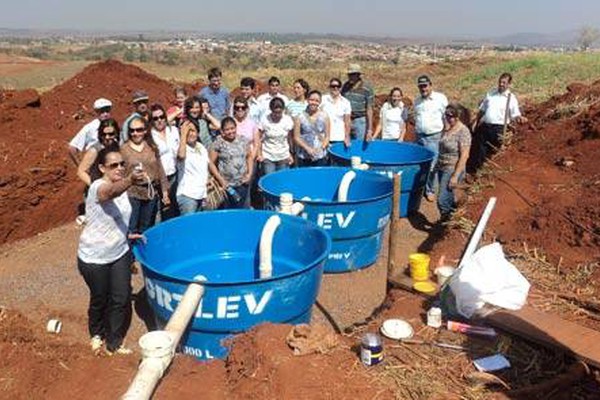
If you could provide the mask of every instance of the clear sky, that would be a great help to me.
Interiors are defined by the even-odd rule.
[[[407,36],[467,35],[491,36],[525,32],[554,33],[577,29],[584,25],[600,27],[600,0],[396,0],[302,0],[298,1],[270,0],[145,0],[1,0],[0,28],[108,30],[175,30],[267,32],[304,32]]]

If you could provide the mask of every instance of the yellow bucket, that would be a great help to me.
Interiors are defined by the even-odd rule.
[[[415,281],[425,281],[429,279],[429,269],[430,259],[429,255],[422,253],[414,253],[409,255],[410,274],[414,282]]]

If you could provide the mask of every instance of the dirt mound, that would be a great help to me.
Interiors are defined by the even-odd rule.
[[[2,91],[0,99],[0,191],[0,243],[27,237],[73,219],[76,215],[77,205],[82,199],[83,186],[76,177],[74,167],[68,160],[66,151],[68,142],[80,128],[94,117],[92,103],[96,98],[105,97],[114,103],[113,115],[120,122],[131,112],[130,100],[132,91],[142,89],[148,92],[151,102],[158,102],[167,105],[172,96],[172,85],[137,67],[116,61],[107,61],[88,66],[82,72],[46,93],[40,96],[33,90],[19,91]]]
[[[591,85],[570,84],[565,94],[556,96],[541,104],[524,110],[530,122],[513,135],[510,146],[491,163],[490,173],[481,178],[477,186],[483,190],[484,197],[497,196],[498,202],[490,223],[498,240],[507,244],[514,250],[521,251],[525,242],[529,248],[543,249],[554,263],[569,267],[600,261],[600,164],[597,159],[600,152],[600,80]],[[471,219],[476,220],[483,205],[481,201],[468,209]]]

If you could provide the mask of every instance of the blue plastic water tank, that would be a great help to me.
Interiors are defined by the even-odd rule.
[[[295,201],[301,201],[305,206],[302,217],[314,222],[329,233],[332,239],[332,249],[325,266],[325,272],[331,273],[351,271],[367,267],[375,262],[379,254],[382,242],[383,230],[389,220],[392,204],[392,181],[376,172],[353,170],[340,167],[314,167],[282,170],[260,178],[259,185],[265,199],[265,208],[278,209],[281,194],[287,192],[292,194]],[[343,202],[338,201],[338,191],[343,175],[352,170],[356,175],[349,187],[347,201]]]
[[[354,140],[349,148],[345,147],[343,143],[336,143],[331,146],[329,152],[335,165],[350,165],[352,156],[360,156],[362,163],[369,164],[370,170],[378,172],[392,178],[395,173],[402,172],[401,179],[400,217],[405,217],[409,214],[419,209],[425,186],[434,156],[433,152],[421,146],[411,143],[384,141],[375,140],[370,142]]]
[[[148,243],[134,246],[134,254],[142,265],[148,299],[160,323],[166,323],[175,309],[187,286],[201,276],[205,278],[205,293],[182,343],[183,352],[201,359],[222,358],[229,352],[223,340],[263,322],[298,324],[309,322],[312,308],[319,290],[324,264],[331,247],[331,241],[326,232],[311,222],[297,217],[280,215],[282,221],[275,233],[272,246],[273,278],[260,280],[258,271],[260,235],[266,222],[275,213],[267,211],[229,210],[225,211],[202,212],[166,221],[144,232]]]

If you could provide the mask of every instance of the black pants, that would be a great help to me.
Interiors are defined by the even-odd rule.
[[[130,266],[133,259],[131,253],[127,253],[114,262],[106,264],[89,264],[78,258],[78,268],[90,291],[90,301],[88,311],[88,325],[90,336],[99,336],[106,339],[108,351],[115,351],[122,343],[131,320],[131,295],[132,291],[131,284],[131,273]]]
[[[474,133],[469,159],[467,166],[467,172],[474,173],[484,164],[486,160],[492,156],[501,148],[503,141],[503,137],[504,125],[498,124],[490,124],[482,123]]]

